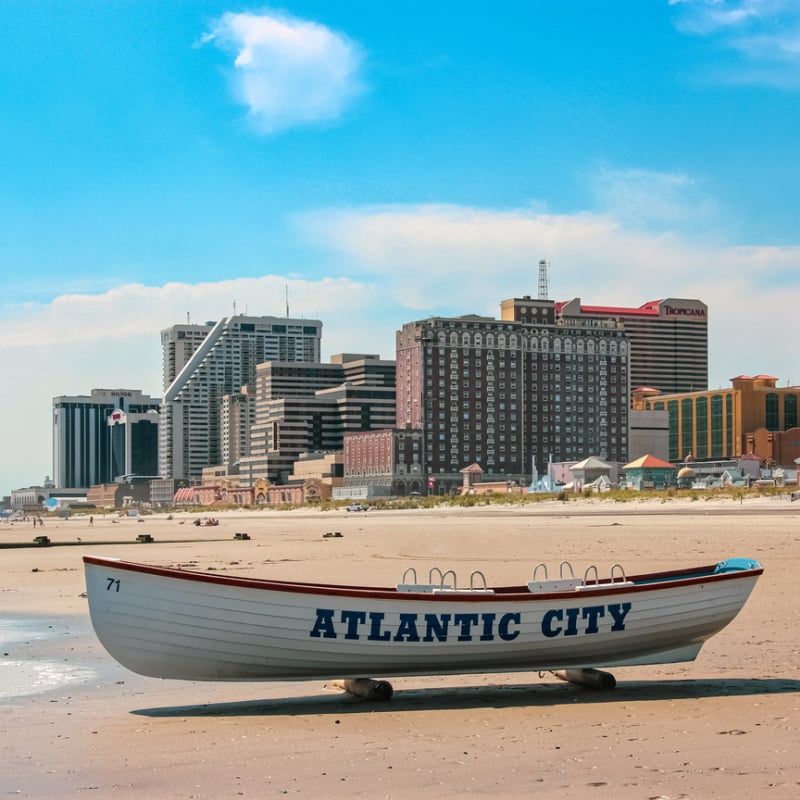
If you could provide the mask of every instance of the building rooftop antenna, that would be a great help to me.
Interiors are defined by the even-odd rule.
[[[548,300],[549,286],[548,273],[549,263],[544,259],[540,259],[538,267],[539,267],[538,284],[538,300]]]

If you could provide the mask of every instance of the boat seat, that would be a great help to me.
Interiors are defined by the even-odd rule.
[[[562,578],[564,579],[552,580],[532,581],[528,583],[528,588],[530,592],[538,593],[566,591],[570,591],[580,588],[583,581],[579,578]]]
[[[634,582],[625,580],[627,581],[614,581],[603,583],[582,584],[582,585],[576,587],[575,591],[588,591],[602,589],[613,589],[621,587],[633,586]]]
[[[440,590],[453,591],[453,587],[449,585],[442,585],[441,583],[433,584],[432,583],[424,584],[417,583],[413,584],[402,583],[396,585],[396,590],[399,592],[413,592],[432,593]]]
[[[438,587],[433,590],[433,594],[454,594],[458,593],[475,594],[494,594],[494,590],[487,588],[462,588]]]

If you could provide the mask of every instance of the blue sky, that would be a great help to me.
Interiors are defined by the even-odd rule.
[[[538,292],[538,260],[550,261],[550,298],[633,306],[662,297],[697,297],[709,304],[711,386],[727,386],[732,375],[765,373],[800,384],[796,341],[800,272],[800,4],[794,0],[645,0],[486,3],[349,0],[262,5],[141,0],[5,0],[0,6],[0,265],[0,356],[5,384],[0,411],[0,492],[41,482],[52,470],[50,411],[54,395],[89,393],[92,388],[133,388],[161,396],[160,330],[179,321],[217,319],[234,311],[283,316],[288,286],[291,315],[323,319],[323,355],[364,350],[394,358],[394,333],[403,323],[431,315],[498,314],[501,299]]]

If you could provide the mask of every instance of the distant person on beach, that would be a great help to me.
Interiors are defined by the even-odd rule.
[[[93,516],[90,516],[89,519],[89,526],[92,527],[93,527]]]

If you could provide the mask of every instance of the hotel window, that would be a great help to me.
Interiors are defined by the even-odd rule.
[[[767,393],[765,400],[765,426],[768,431],[776,431],[780,429],[779,420],[779,399],[777,393]]]
[[[797,427],[798,423],[797,400],[797,395],[791,394],[786,394],[784,397],[784,420],[783,429],[788,430],[792,428]]]
[[[708,458],[708,397],[698,397],[696,401],[696,431],[697,451],[693,454],[696,459]]]
[[[667,402],[668,422],[669,427],[668,442],[669,458],[672,462],[680,460],[679,452],[678,427],[679,414],[678,401],[674,400]]]

